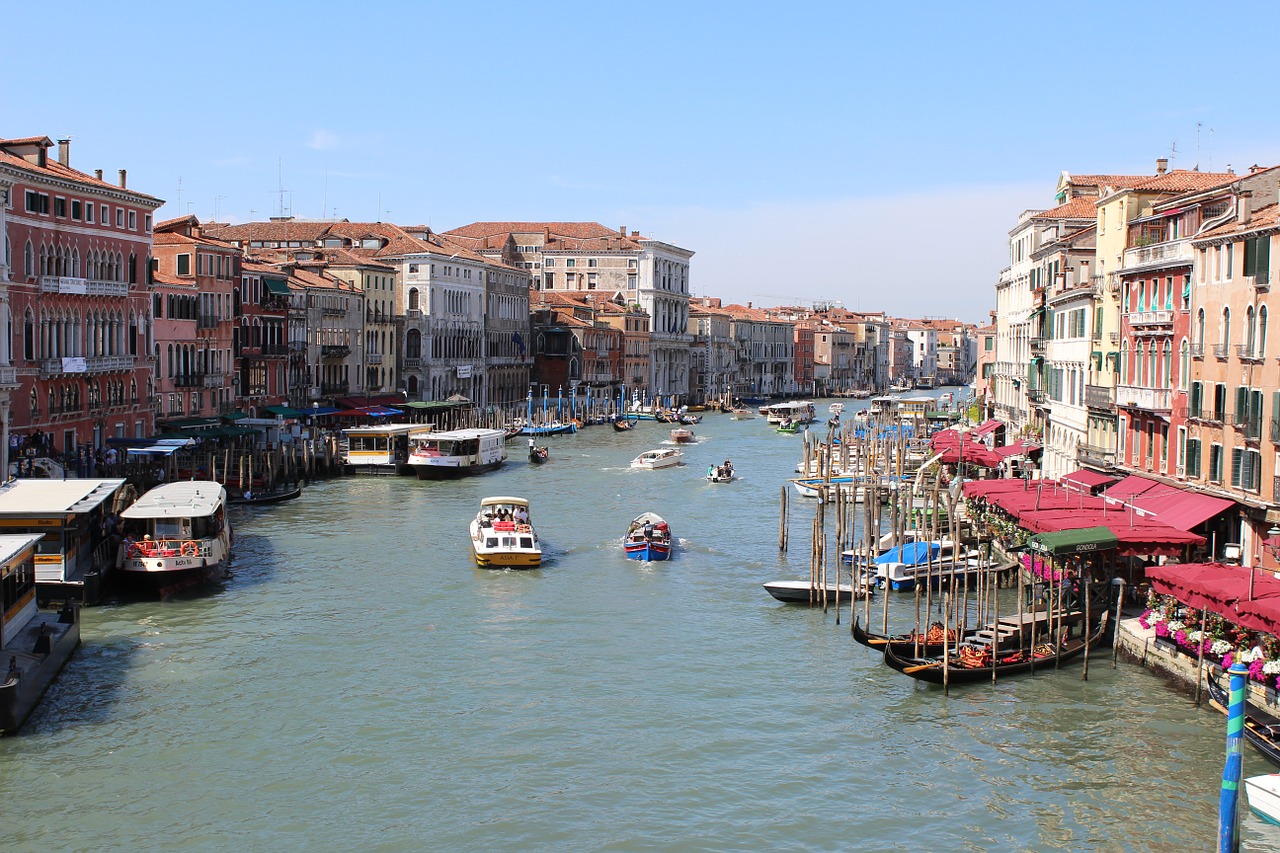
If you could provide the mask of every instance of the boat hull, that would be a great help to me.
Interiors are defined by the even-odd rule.
[[[542,561],[541,554],[518,552],[482,552],[472,548],[473,560],[479,567],[490,568],[532,569],[540,567]]]
[[[885,661],[888,666],[913,678],[935,684],[954,684],[987,681],[1009,676],[1055,669],[1062,664],[1074,660],[1082,655],[1086,647],[1085,638],[1074,637],[1063,642],[1055,654],[1042,655],[1014,663],[998,663],[993,666],[963,667],[954,662],[945,668],[940,658],[913,658],[900,656],[891,644],[885,646]],[[1105,618],[1089,641],[1088,648],[1100,648],[1105,632]]]
[[[764,588],[777,600],[788,603],[821,603],[823,596],[823,585],[814,586],[808,581],[776,581],[764,583]],[[852,585],[843,583],[838,585],[827,583],[825,587],[827,600],[845,602],[853,600],[856,591]],[[856,594],[858,598],[864,597],[861,589]]]
[[[503,460],[494,462],[468,465],[464,464],[416,464],[410,463],[410,468],[416,475],[418,480],[436,480],[455,479],[492,472],[502,466]]]
[[[1265,775],[1246,778],[1244,782],[1249,807],[1251,811],[1264,821],[1273,825],[1280,825],[1280,774],[1267,774]]]
[[[627,559],[649,562],[669,560],[670,554],[670,544],[660,543],[654,543],[642,543],[638,544],[628,543],[624,546]]]

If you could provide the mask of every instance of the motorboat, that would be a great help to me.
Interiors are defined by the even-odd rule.
[[[542,553],[540,542],[530,520],[528,500],[522,497],[506,496],[483,497],[478,513],[470,524],[471,549],[476,564],[481,567],[522,569],[535,568],[541,565]]]
[[[231,530],[226,514],[227,493],[220,483],[209,481],[179,481],[160,485],[150,490],[121,513],[124,537],[119,565],[122,578],[129,584],[143,587],[164,597],[183,588],[219,577],[224,573],[230,556]]]
[[[808,423],[814,421],[816,417],[814,403],[807,401],[790,401],[781,403],[776,403],[767,407],[766,416],[770,423],[781,423],[788,422],[798,424]]]
[[[776,428],[776,432],[780,434],[796,434],[800,432],[800,424],[790,421],[782,421]]]
[[[677,448],[660,448],[646,451],[631,461],[630,467],[640,469],[657,469],[675,466],[680,464],[683,454]]]
[[[411,437],[408,467],[420,480],[443,479],[483,473],[497,469],[506,461],[505,431],[497,429],[473,428],[429,433]]]
[[[904,591],[914,589],[918,581],[928,577],[935,584],[958,580],[969,574],[976,574],[980,567],[980,552],[975,549],[967,549],[950,539],[926,541],[911,541],[892,548],[875,558],[873,575],[878,586]],[[850,559],[858,559],[855,553]]]
[[[872,393],[870,389],[864,388],[858,388],[853,391],[851,395],[853,399],[869,399]]]
[[[789,603],[822,603],[825,588],[826,600],[845,602],[852,600],[855,596],[861,598],[874,594],[874,587],[860,583],[857,589],[850,583],[834,583],[828,580],[824,583],[814,583],[808,580],[782,580],[763,583],[764,588],[777,600]]]
[[[677,443],[693,443],[697,440],[692,430],[681,427],[680,428],[672,429],[670,434],[673,441]]]
[[[635,518],[628,527],[624,540],[624,548],[627,559],[649,561],[664,561],[670,558],[672,538],[669,526],[662,517],[652,512],[645,512]]]
[[[709,482],[716,484],[727,483],[733,482],[737,477],[735,469],[727,459],[725,464],[717,466],[709,466],[706,478]]]
[[[744,420],[753,419],[756,417],[756,413],[749,407],[739,407],[731,409],[733,419],[738,420]]]
[[[1249,809],[1266,822],[1275,825],[1280,825],[1280,774],[1273,773],[1245,778],[1244,783]]]
[[[844,411],[845,407],[844,403],[840,402],[832,402],[829,407],[829,413],[833,415],[839,415]]]

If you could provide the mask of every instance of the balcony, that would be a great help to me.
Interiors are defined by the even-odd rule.
[[[1262,363],[1264,360],[1264,356],[1258,353],[1253,352],[1253,346],[1249,344],[1240,344],[1235,346],[1239,361],[1246,362]]]
[[[1193,251],[1189,241],[1183,239],[1165,243],[1127,249],[1124,253],[1123,267],[1125,272],[1151,267],[1165,266],[1176,263],[1192,263]]]
[[[1127,319],[1131,327],[1137,330],[1161,326],[1171,326],[1173,322],[1173,312],[1169,310],[1151,310],[1153,311],[1131,312],[1127,314]]]
[[[337,395],[344,395],[348,393],[349,387],[349,383],[345,382],[340,382],[336,383],[321,383],[320,390],[322,396]]]
[[[2,366],[0,369],[0,388],[7,387],[16,387],[18,383],[16,367],[10,366]]]
[[[94,280],[78,277],[56,276],[40,276],[40,292],[70,295],[123,297],[128,295],[129,284],[125,282]]]
[[[383,361],[383,355],[375,353],[367,353],[365,359],[366,363],[370,365],[380,365]]]
[[[418,369],[421,365],[421,358],[417,357],[407,357],[403,359],[403,366],[407,369]]]
[[[349,355],[351,351],[350,345],[321,345],[321,358],[343,358]]]
[[[1257,291],[1265,293],[1269,291],[1269,271],[1264,270],[1252,276],[1245,276],[1246,282],[1252,285]]]
[[[277,357],[289,355],[289,347],[285,344],[272,344],[270,345],[265,345],[260,348],[260,354],[263,356],[272,356]]]
[[[200,373],[193,373],[191,374],[185,374],[172,377],[172,383],[175,388],[192,388],[203,387],[204,374]]]
[[[91,374],[128,371],[133,369],[136,360],[135,356],[100,356],[96,357],[81,357],[40,359],[39,376],[46,379],[55,376],[70,374]]]
[[[306,341],[289,341],[288,348],[290,353],[300,353],[305,354],[308,346]]]
[[[1085,407],[1109,411],[1114,408],[1114,389],[1108,386],[1086,385],[1084,397]]]
[[[322,314],[328,316],[336,316],[341,317],[346,315],[346,310],[342,308],[324,307],[322,310]]]
[[[1226,361],[1229,354],[1229,345],[1224,343],[1213,344],[1212,350],[1215,358],[1220,361]]]
[[[1046,339],[1043,337],[1033,337],[1029,339],[1030,351],[1033,356],[1042,356],[1045,354],[1046,344]]]
[[[1077,461],[1083,465],[1090,465],[1103,468],[1114,466],[1116,455],[1114,448],[1086,444],[1078,445],[1077,456]]]
[[[1155,412],[1171,412],[1171,390],[1167,388],[1151,388],[1127,385],[1118,385],[1116,389],[1116,400],[1118,405],[1122,407]]]
[[[1028,389],[1026,393],[1029,401],[1031,404],[1036,405],[1044,404],[1047,400],[1047,396],[1044,390],[1040,389]]]
[[[1198,343],[1190,343],[1188,347],[1190,357],[1194,359],[1203,359],[1204,355],[1204,346],[1202,342]]]

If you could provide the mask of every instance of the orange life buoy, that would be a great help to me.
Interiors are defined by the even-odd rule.
[[[180,551],[181,556],[188,557],[194,557],[198,555],[199,551],[199,546],[195,541],[189,540],[182,544]]]
[[[128,556],[132,558],[139,558],[142,554],[142,548],[136,543],[131,543],[128,548]]]

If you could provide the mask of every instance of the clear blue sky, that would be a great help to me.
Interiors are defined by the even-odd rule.
[[[994,303],[993,283],[1006,258],[1005,237],[1023,208],[1049,206],[1058,172],[1150,173],[1176,142],[1175,168],[1280,163],[1269,54],[1262,45],[1280,18],[1276,4],[1098,3],[1057,4],[657,2],[253,3],[9,3],[4,10],[5,50],[0,52],[0,136],[72,136],[72,165],[86,171],[128,169],[130,187],[167,199],[161,218],[192,212],[204,219],[244,221],[279,213],[281,184],[286,213],[450,227],[478,220],[590,220],[634,229],[694,250],[693,292],[764,305],[805,298],[838,300],[849,308],[982,321]]]

